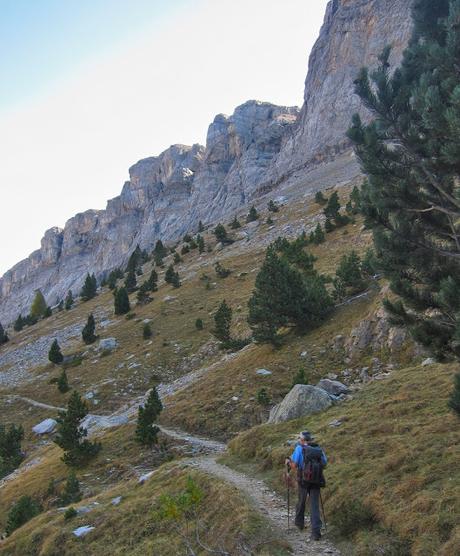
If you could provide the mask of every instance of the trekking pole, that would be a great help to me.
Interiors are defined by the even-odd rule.
[[[324,510],[323,500],[322,499],[321,491],[320,489],[319,493],[322,510],[324,522],[325,530],[326,534],[327,532],[327,527],[326,518]]]
[[[287,508],[288,528],[288,533],[290,529],[290,468],[290,464],[286,462],[286,473],[285,475],[287,487]]]

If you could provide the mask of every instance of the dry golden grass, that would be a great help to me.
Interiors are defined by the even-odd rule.
[[[415,556],[459,553],[460,547],[458,542],[460,506],[460,435],[457,418],[447,409],[447,400],[455,370],[454,365],[436,365],[427,367],[415,367],[393,372],[391,378],[371,385],[356,395],[353,401],[330,410],[323,414],[274,426],[262,425],[238,436],[230,444],[231,453],[244,461],[256,462],[260,469],[269,470],[269,477],[281,490],[280,471],[285,456],[290,450],[285,443],[301,429],[313,430],[331,460],[327,470],[328,487],[324,491],[326,510],[332,521],[340,521],[350,500],[356,500],[370,510],[377,522],[370,531],[363,527],[355,537],[355,554],[411,554]],[[348,417],[339,428],[331,428],[327,423],[344,415]]]
[[[213,548],[223,547],[235,556],[239,554],[241,544],[253,547],[254,554],[269,556],[286,556],[290,553],[276,539],[276,532],[270,531],[266,523],[253,512],[252,508],[236,489],[197,471],[170,464],[163,466],[143,486],[134,481],[125,482],[99,496],[83,503],[96,502],[100,503],[90,513],[65,521],[62,512],[54,509],[40,515],[16,531],[0,545],[1,554],[7,556],[22,556],[29,554],[48,556],[60,554],[73,555],[129,555],[160,554],[164,556],[176,556],[184,551],[183,541],[170,522],[154,514],[159,504],[159,497],[164,494],[174,495],[184,491],[187,477],[191,476],[204,493],[204,498],[197,511],[201,522],[201,540]],[[71,531],[82,525],[91,525],[96,528],[84,538],[77,539]],[[195,522],[191,517],[183,527],[183,534],[189,526],[193,532]],[[123,496],[119,506],[113,506],[109,501],[116,496]]]

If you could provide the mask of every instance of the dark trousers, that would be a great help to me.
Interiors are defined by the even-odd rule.
[[[322,525],[320,514],[320,487],[308,486],[305,487],[298,481],[298,502],[296,508],[295,524],[299,527],[303,529],[305,525],[305,511],[307,496],[309,496],[310,506],[310,513],[311,533],[320,533]]]

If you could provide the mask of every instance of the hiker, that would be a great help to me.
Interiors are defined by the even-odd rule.
[[[286,459],[285,463],[292,468],[297,470],[298,492],[298,501],[296,509],[295,525],[302,531],[305,525],[305,508],[307,495],[310,499],[311,539],[317,541],[321,539],[321,531],[322,523],[320,513],[320,488],[325,486],[325,479],[322,471],[327,464],[327,458],[324,452],[320,446],[314,442],[314,438],[307,430],[299,434],[298,443],[291,457]]]

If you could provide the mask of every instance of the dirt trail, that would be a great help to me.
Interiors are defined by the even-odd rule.
[[[291,500],[291,526],[288,532],[287,527],[287,513],[286,502],[275,492],[270,490],[263,481],[248,476],[216,462],[216,456],[209,456],[190,459],[188,465],[201,470],[235,486],[249,498],[256,508],[258,512],[265,516],[276,528],[278,534],[282,536],[291,546],[295,556],[341,555],[339,551],[327,540],[322,540],[318,542],[310,541],[308,527],[305,531],[301,532],[292,524],[293,500]],[[296,498],[294,493],[291,498]]]

